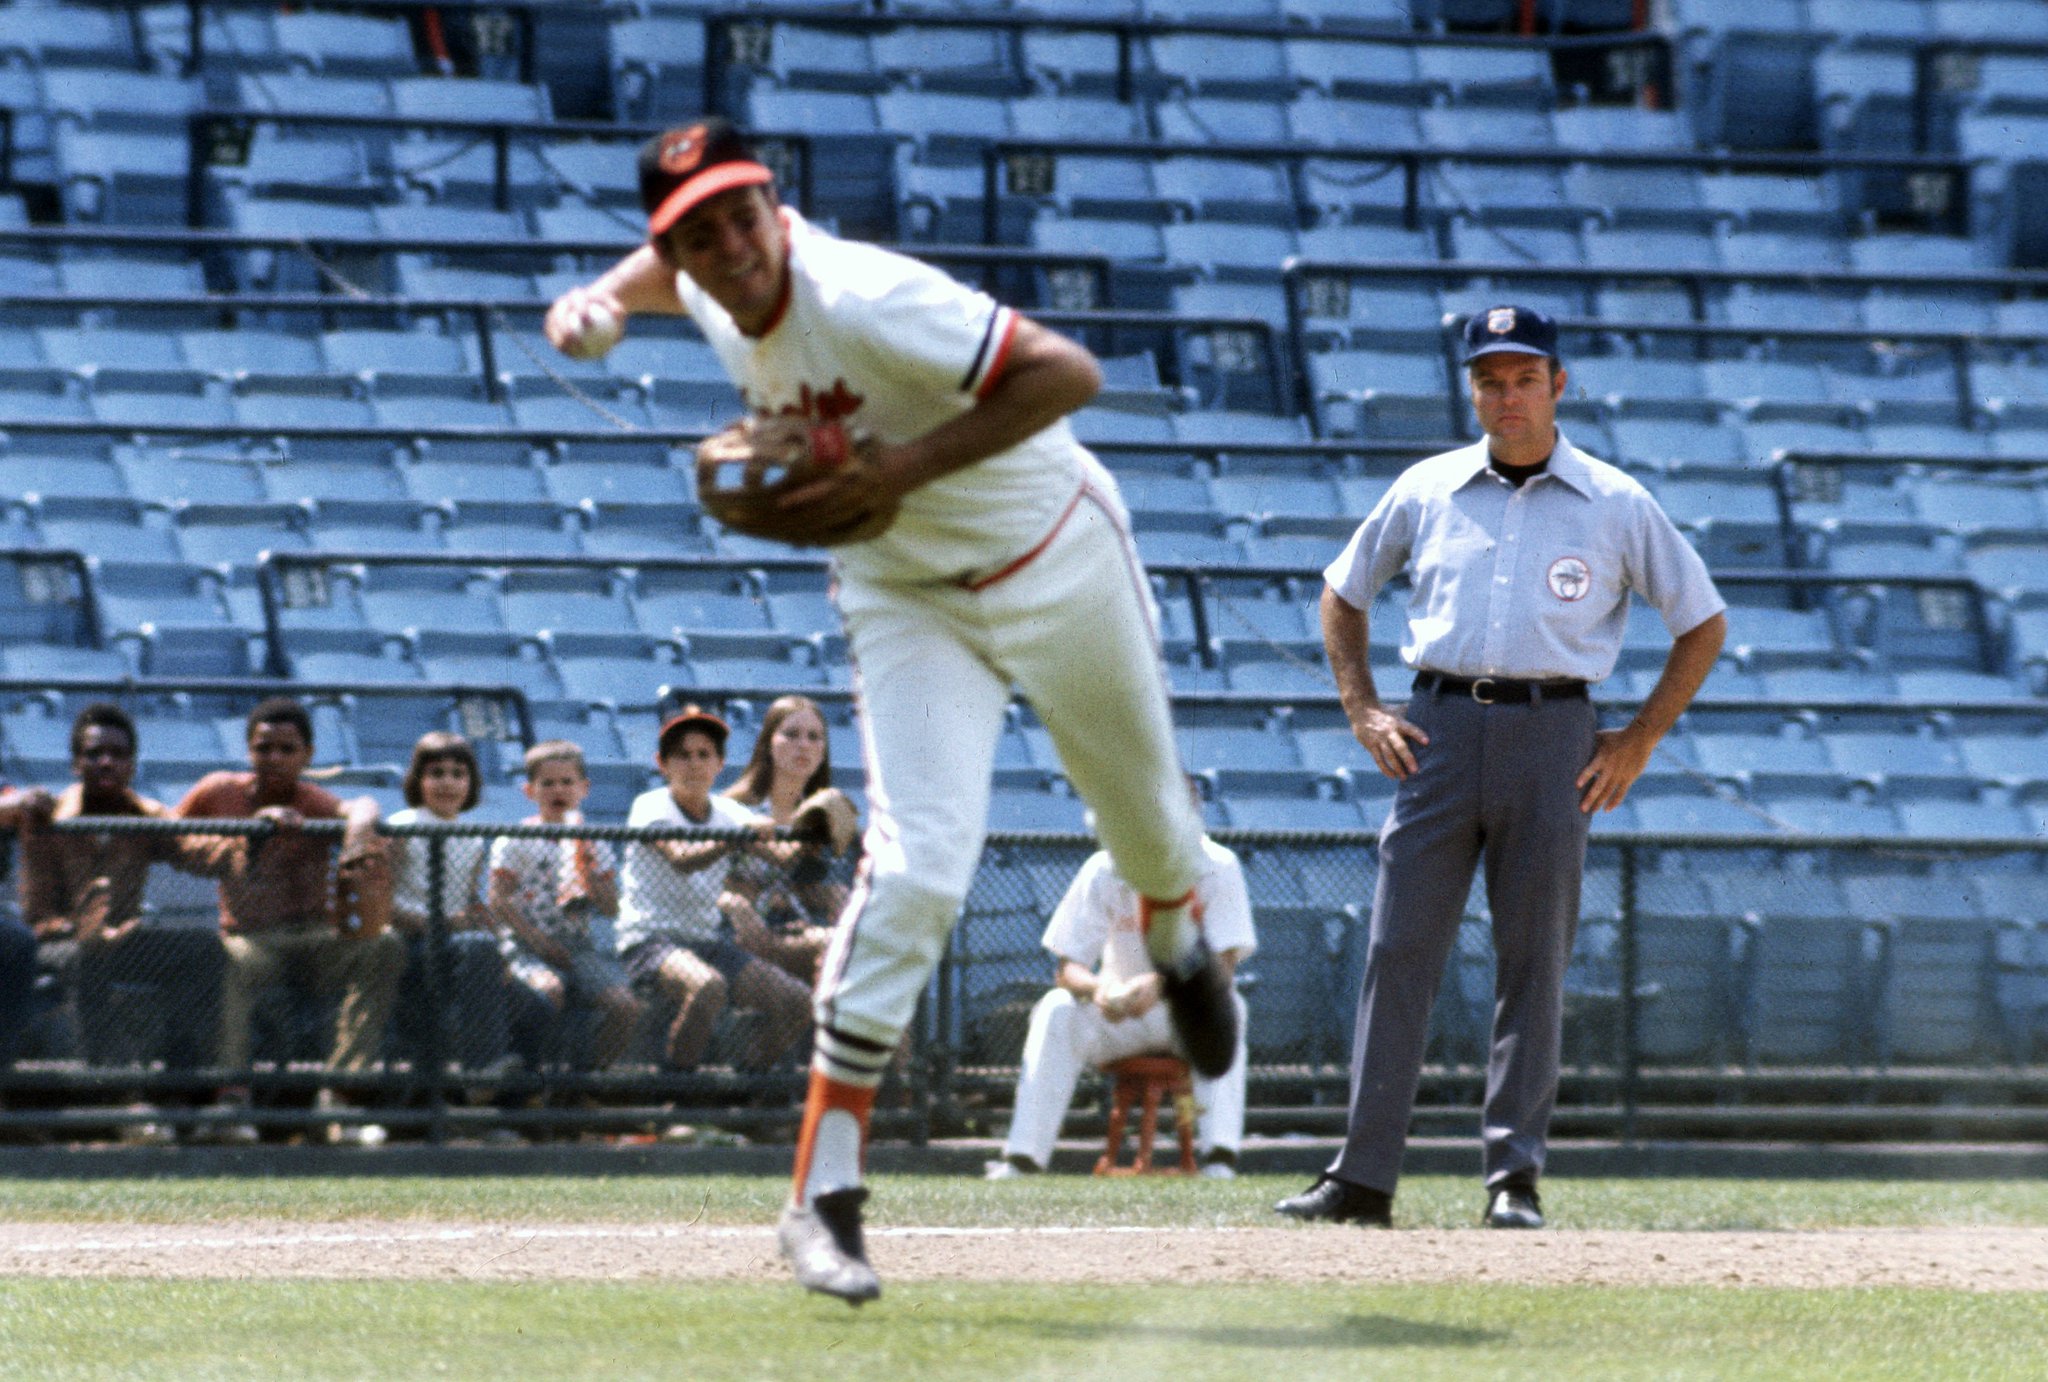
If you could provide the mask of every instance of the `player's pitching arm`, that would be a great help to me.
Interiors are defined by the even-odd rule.
[[[676,290],[673,268],[663,263],[651,245],[642,245],[590,283],[570,288],[552,302],[544,320],[543,331],[550,344],[567,355],[580,355],[580,339],[595,306],[622,324],[634,313],[687,314]]]
[[[1718,658],[1725,639],[1726,616],[1718,612],[1675,639],[1658,681],[1633,719],[1623,728],[1598,731],[1593,755],[1575,782],[1582,792],[1581,810],[1588,813],[1618,807],[1646,766],[1656,745],[1688,706]]]
[[[1320,619],[1327,657],[1347,718],[1359,743],[1370,753],[1381,772],[1397,782],[1416,771],[1417,763],[1409,744],[1427,745],[1428,734],[1381,703],[1371,673],[1369,655],[1369,625],[1367,613],[1351,604],[1326,585],[1321,596]]]

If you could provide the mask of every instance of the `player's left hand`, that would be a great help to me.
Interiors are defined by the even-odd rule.
[[[1622,803],[1633,784],[1645,769],[1657,740],[1649,733],[1632,723],[1622,729],[1597,731],[1593,756],[1574,782],[1582,793],[1580,810],[1586,813],[1612,810]]]

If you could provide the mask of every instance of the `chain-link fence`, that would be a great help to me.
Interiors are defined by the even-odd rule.
[[[596,826],[386,824],[397,899],[387,927],[338,927],[329,863],[339,822],[308,823],[300,841],[321,855],[315,897],[263,888],[290,836],[259,823],[119,819],[63,821],[23,846],[24,897],[49,870],[37,851],[69,850],[73,893],[57,920],[41,914],[35,996],[2,1091],[1,1129],[86,1138],[134,1131],[140,1119],[191,1138],[377,1127],[426,1139],[592,1132],[654,1137],[677,1125],[772,1133],[792,1126],[809,1054],[809,995],[828,926],[852,881],[853,861],[782,836]],[[1709,1082],[1776,1070],[1850,1079],[1898,1069],[2020,1073],[2048,1058],[2048,847],[1805,841],[1763,836],[1709,840],[1643,836],[1595,838],[1565,994],[1566,1106],[1577,1074],[1599,1088],[1629,1130],[1642,1081],[1681,1072]],[[1244,864],[1260,945],[1239,976],[1249,1006],[1250,1094],[1268,1126],[1322,1126],[1341,1105],[1377,863],[1371,836],[1220,833]],[[952,942],[883,1092],[880,1134],[919,1138],[1007,1104],[1031,1009],[1055,972],[1040,939],[1053,909],[1095,844],[1086,836],[992,836]],[[1491,919],[1476,883],[1433,1013],[1425,1096],[1465,1102],[1488,1051],[1495,992]],[[222,930],[223,887],[236,923]]]

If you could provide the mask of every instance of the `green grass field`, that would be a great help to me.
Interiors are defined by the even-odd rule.
[[[1321,1379],[1371,1377],[2020,1378],[2048,1372],[2048,1298],[1938,1290],[1318,1285],[1091,1287],[903,1282],[859,1313],[784,1285],[546,1282],[50,1279],[0,1278],[0,1376],[44,1379],[149,1378],[785,1378],[829,1381],[1028,1377]],[[245,1218],[300,1220],[769,1223],[785,1190],[777,1178],[298,1179],[12,1182],[0,1194],[0,1218],[80,1225],[141,1221],[201,1228]],[[1558,1228],[1793,1229],[1835,1226],[2048,1226],[2048,1185],[1998,1183],[1556,1180],[1546,1198]],[[1300,1185],[1295,1178],[1249,1177],[1232,1184],[1110,1183],[1075,1176],[996,1185],[950,1177],[883,1177],[871,1217],[879,1225],[1079,1225],[1270,1226],[1269,1202]],[[1428,1177],[1404,1183],[1398,1214],[1407,1226],[1470,1225],[1478,1195],[1468,1179]]]

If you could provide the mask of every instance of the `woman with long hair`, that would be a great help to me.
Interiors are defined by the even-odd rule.
[[[781,967],[806,984],[813,984],[830,932],[848,896],[845,884],[835,879],[824,845],[807,841],[783,841],[771,845],[737,865],[728,878],[727,896],[722,902],[728,909],[751,908],[763,925],[736,928],[742,940],[762,958]],[[770,818],[777,826],[789,826],[805,798],[831,785],[828,732],[822,709],[811,698],[791,693],[772,702],[764,714],[749,760],[736,781],[722,794]]]

